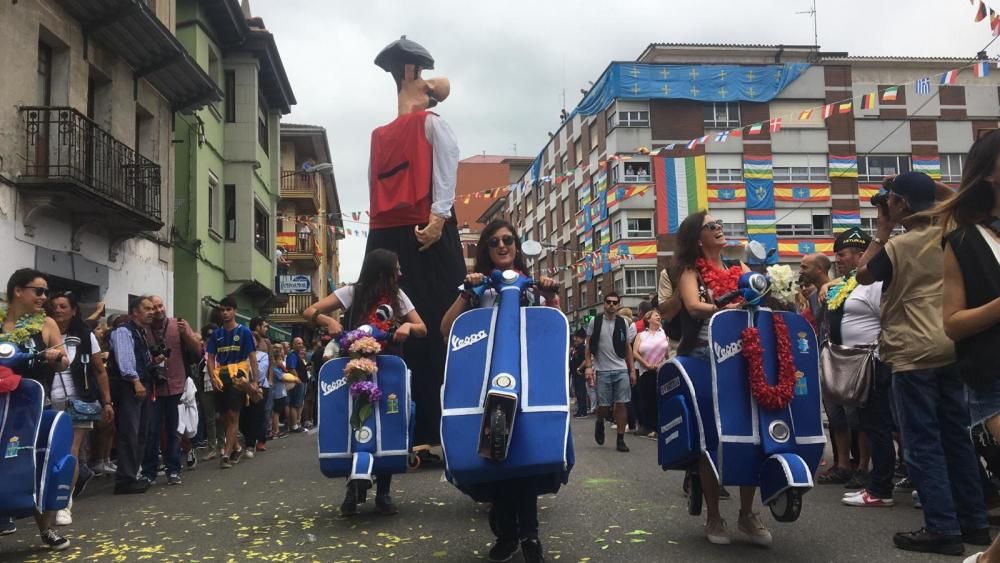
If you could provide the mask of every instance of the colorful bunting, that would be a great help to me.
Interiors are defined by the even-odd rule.
[[[811,119],[814,110],[812,109],[809,109],[802,111],[799,116],[799,120],[803,121]]]
[[[838,112],[841,114],[845,114],[851,112],[853,105],[853,101],[847,101],[838,105]]]
[[[988,76],[989,72],[988,61],[980,61],[974,64],[973,68],[975,76],[981,78]]]
[[[949,70],[941,75],[940,82],[941,85],[952,85],[956,84],[958,71],[956,70]]]
[[[729,131],[722,131],[718,133],[717,133],[715,137],[715,142],[724,143],[727,141],[730,134]]]
[[[871,110],[875,108],[876,100],[876,93],[870,93],[862,96],[862,104],[861,106],[862,110]]]
[[[781,131],[782,125],[782,118],[778,117],[771,120],[769,129],[771,133],[776,133]]]
[[[763,123],[759,122],[752,125],[751,126],[749,130],[749,134],[752,135],[757,135],[761,133],[762,131],[762,124]]]
[[[831,103],[823,106],[823,119],[828,119],[833,115],[834,111],[835,104]]]
[[[931,90],[930,80],[927,76],[919,79],[915,83],[915,93],[918,95],[929,95]]]
[[[883,91],[882,96],[882,101],[897,101],[898,87],[896,86],[892,86]]]
[[[977,23],[983,20],[987,17],[987,8],[985,4],[980,0],[976,15],[974,21]]]

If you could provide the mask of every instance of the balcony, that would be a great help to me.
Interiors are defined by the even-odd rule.
[[[268,318],[269,322],[281,324],[302,324],[306,322],[302,315],[302,311],[309,306],[318,301],[318,297],[312,293],[306,294],[291,294],[281,297],[287,297],[287,302],[274,308]]]
[[[129,236],[144,231],[155,231],[161,229],[161,167],[115,138],[77,110],[69,107],[22,107],[20,111],[25,127],[24,153],[26,162],[23,173],[17,179],[18,187],[31,203],[23,221],[29,235],[33,230],[32,213],[42,205],[71,211],[77,224],[97,224],[111,226],[116,235]]]
[[[281,176],[280,197],[283,199],[301,201],[311,213],[318,213],[320,206],[319,202],[318,181],[317,174],[310,174],[295,170],[281,170]]]
[[[317,266],[321,263],[322,256],[320,254],[314,235],[309,235],[303,238],[295,234],[294,245],[289,244],[284,247],[285,251],[284,258],[292,262],[299,261],[308,263]],[[291,237],[286,236],[281,240],[289,240]]]

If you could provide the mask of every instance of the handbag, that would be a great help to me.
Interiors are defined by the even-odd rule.
[[[72,399],[67,401],[66,411],[72,422],[76,423],[87,422],[98,422],[102,421],[102,413],[103,407],[99,400],[87,401],[76,399]]]
[[[838,345],[828,341],[820,350],[821,383],[823,398],[832,403],[848,406],[864,407],[867,403],[874,376],[876,344],[855,347]]]

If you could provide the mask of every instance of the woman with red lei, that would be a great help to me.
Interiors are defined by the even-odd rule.
[[[721,258],[722,251],[726,244],[722,222],[702,211],[688,216],[681,224],[677,233],[675,248],[675,275],[679,275],[677,296],[683,306],[679,314],[682,334],[677,354],[710,360],[708,320],[720,310],[740,307],[739,299],[721,308],[714,304],[716,300],[737,289],[739,277],[750,270],[743,264],[726,267]],[[731,540],[726,523],[719,511],[720,486],[713,466],[705,453],[699,461],[699,473],[707,508],[706,538],[713,544],[730,544]],[[738,528],[751,542],[762,545],[770,545],[771,534],[752,508],[757,487],[740,487],[741,504]]]
[[[395,326],[392,344],[383,344],[383,352],[387,351],[386,346],[400,345],[411,337],[421,338],[427,336],[427,327],[415,309],[410,299],[399,286],[400,269],[396,253],[385,249],[376,249],[367,253],[364,259],[358,281],[354,284],[344,286],[304,310],[302,316],[319,326],[324,326],[329,334],[337,335],[343,332],[343,326],[332,314],[339,310],[346,309],[343,319],[350,331],[364,325],[372,325],[386,331]],[[391,474],[376,474],[376,508],[381,514],[390,515],[398,511],[390,496]],[[349,489],[341,508],[341,515],[352,516],[358,513],[356,496]],[[394,319],[380,320],[376,311],[381,304],[390,304],[395,315]]]

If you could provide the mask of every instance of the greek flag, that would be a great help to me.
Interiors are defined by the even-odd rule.
[[[918,79],[915,84],[915,90],[916,94],[921,95],[926,95],[930,94],[931,84],[929,78],[925,77],[924,78]]]

